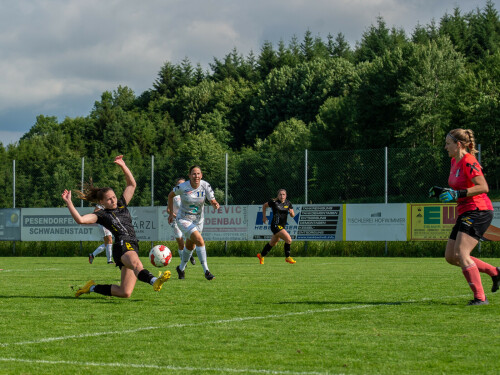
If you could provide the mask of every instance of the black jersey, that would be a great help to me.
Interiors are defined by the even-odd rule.
[[[119,242],[120,240],[137,241],[137,240],[131,216],[124,199],[123,196],[118,200],[116,209],[106,209],[100,210],[94,213],[98,218],[97,223],[110,230],[115,238],[115,242]]]
[[[287,218],[289,213],[289,210],[294,208],[289,200],[285,199],[283,203],[278,200],[270,200],[267,205],[272,209],[273,215],[271,225],[278,225],[284,228],[287,222]]]

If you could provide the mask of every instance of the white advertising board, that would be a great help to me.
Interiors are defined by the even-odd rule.
[[[98,225],[78,225],[71,216],[67,208],[23,208],[21,211],[21,241],[102,241],[103,237],[103,233]],[[158,235],[158,217],[157,213],[158,207],[129,207],[137,237],[140,240],[155,241]],[[81,215],[94,212],[92,207],[77,208]]]
[[[406,241],[407,237],[407,204],[347,204],[345,216],[345,240],[350,241]]]
[[[21,211],[21,241],[97,241],[102,240],[103,234],[102,230],[96,225],[78,225],[72,217],[67,208],[23,208]],[[86,208],[77,208],[81,215],[93,212],[93,208],[88,207]]]
[[[205,241],[247,241],[248,235],[248,230],[247,226],[248,220],[248,206],[244,205],[230,205],[222,206],[217,210],[209,206],[205,206],[204,210],[204,225],[202,234]],[[175,240],[173,229],[168,223],[168,216],[166,207],[159,207],[158,215],[159,223],[159,241],[171,241]]]

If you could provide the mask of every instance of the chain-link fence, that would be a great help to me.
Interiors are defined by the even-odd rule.
[[[190,165],[199,164],[204,174],[203,178],[211,184],[215,191],[217,200],[222,204],[260,204],[275,196],[278,189],[285,188],[291,201],[295,203],[363,203],[426,202],[428,190],[432,185],[446,186],[449,170],[449,158],[442,149],[378,149],[374,150],[331,151],[308,151],[285,154],[281,153],[272,155],[251,153],[225,154],[198,162],[188,157],[170,157],[152,156],[148,158],[125,156],[125,161],[134,175],[138,185],[131,205],[138,206],[165,205],[176,178],[187,177]],[[80,189],[91,177],[97,187],[111,186],[119,195],[124,185],[123,173],[110,159],[83,159],[62,159],[40,162],[17,160],[13,162],[11,173],[6,173],[0,188],[1,199],[0,208],[21,207],[54,207],[63,206],[61,192],[65,189]],[[74,198],[75,205],[89,205]]]

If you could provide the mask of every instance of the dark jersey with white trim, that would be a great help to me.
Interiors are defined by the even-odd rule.
[[[289,200],[285,199],[285,201],[281,202],[278,200],[272,200],[268,201],[268,206],[272,209],[273,215],[271,223],[273,225],[278,225],[282,227],[285,227],[290,209],[294,208]]]
[[[132,222],[132,218],[126,204],[123,196],[118,200],[116,209],[105,209],[95,212],[98,218],[97,223],[110,230],[115,238],[115,242],[119,242],[120,240],[137,241],[134,227]]]

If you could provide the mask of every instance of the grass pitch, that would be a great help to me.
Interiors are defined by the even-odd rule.
[[[175,270],[178,258],[168,267],[174,274],[159,293],[154,293],[151,286],[138,282],[131,298],[126,300],[91,293],[76,299],[70,287],[80,285],[93,278],[97,283],[118,283],[120,275],[118,269],[105,263],[105,257],[98,257],[91,266],[85,258],[0,258],[0,340],[0,374],[146,374],[159,373],[182,374],[279,374],[294,375],[317,374],[497,374],[500,366],[500,292],[490,294],[491,279],[483,274],[483,282],[490,302],[488,306],[465,306],[472,295],[459,268],[447,265],[443,259],[413,258],[298,258],[295,265],[286,264],[283,258],[267,257],[264,265],[259,265],[257,258],[209,258],[209,265],[216,278],[210,282],[204,279],[200,264],[188,265],[185,280],[177,280]],[[158,272],[143,258],[144,265],[153,272]],[[500,265],[500,259],[487,259],[493,264]]]

